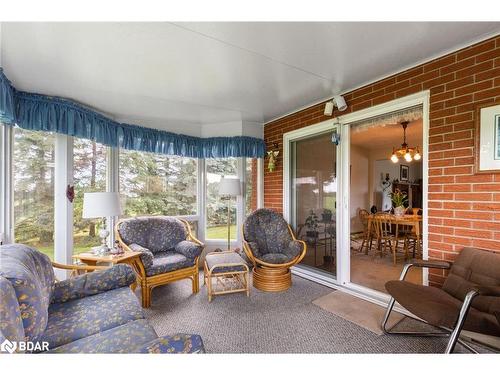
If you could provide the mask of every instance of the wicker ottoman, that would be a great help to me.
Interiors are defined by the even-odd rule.
[[[245,292],[249,297],[249,268],[243,259],[235,251],[225,251],[221,252],[213,252],[206,255],[204,263],[204,282],[207,286],[208,300],[211,301],[213,296],[217,295],[240,292]]]

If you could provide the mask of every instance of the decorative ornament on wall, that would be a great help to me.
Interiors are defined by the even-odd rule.
[[[74,187],[73,185],[67,185],[66,194],[66,196],[69,202],[72,203],[74,199],[75,196]]]
[[[267,151],[267,155],[269,159],[268,162],[268,168],[269,172],[273,172],[275,170],[276,166],[277,158],[279,154],[278,145],[279,144],[275,143],[273,145],[273,149],[269,151]]]

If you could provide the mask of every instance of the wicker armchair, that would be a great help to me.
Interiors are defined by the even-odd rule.
[[[247,256],[254,266],[253,277],[253,285],[258,289],[265,291],[282,291],[288,289],[291,285],[291,276],[290,267],[300,262],[306,254],[307,245],[304,241],[297,240],[290,227],[284,219],[282,215],[272,210],[266,209],[260,209],[253,212],[246,220],[243,226],[243,247]]]
[[[196,294],[199,290],[199,280],[198,259],[205,245],[195,238],[190,229],[189,225],[186,221],[174,217],[160,216],[147,216],[120,220],[115,227],[116,238],[126,251],[136,251],[141,252],[141,262],[137,262],[136,270],[138,278],[138,283],[141,287],[143,307],[151,307],[151,294],[154,287],[187,278],[192,279],[192,291]]]

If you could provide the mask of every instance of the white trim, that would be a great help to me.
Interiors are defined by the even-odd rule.
[[[198,224],[198,237],[202,242],[206,242],[205,235],[206,237],[206,227],[205,229],[206,221],[206,170],[205,159],[197,159],[197,213],[199,217]]]
[[[119,192],[119,147],[106,147],[106,192]],[[110,234],[108,238],[108,245],[111,249],[114,245],[115,238],[114,229],[115,224],[117,221],[117,217],[106,217],[106,227]]]
[[[66,197],[67,185],[73,185],[73,138],[62,134],[54,134],[55,142],[55,158],[56,162],[54,168],[55,177],[54,192],[54,261],[64,264],[71,264],[73,252],[73,205]],[[56,269],[56,277],[64,280],[67,276],[67,271]]]
[[[428,259],[428,186],[429,110],[430,90],[421,92],[339,117],[283,134],[283,147],[284,151],[283,164],[283,210],[285,218],[290,221],[292,217],[290,203],[290,184],[291,142],[299,139],[318,134],[333,129],[337,120],[341,124],[339,129],[341,138],[340,144],[337,148],[337,167],[339,188],[337,192],[337,267],[336,280],[331,276],[299,266],[293,268],[294,273],[304,277],[328,286],[343,287],[358,294],[364,298],[382,303],[387,303],[387,295],[351,282],[350,277],[350,228],[346,227],[346,223],[350,223],[349,205],[350,195],[349,189],[350,159],[350,124],[357,121],[418,105],[422,105],[423,113],[423,157],[422,161],[423,175],[423,226],[423,251],[423,259]],[[423,268],[423,284],[428,286],[428,270]]]
[[[237,175],[240,182],[241,190],[241,194],[236,197],[236,228],[235,226],[236,234],[236,242],[238,247],[242,249],[242,243],[241,232],[237,229],[241,227],[246,215],[245,216],[246,194],[246,157],[237,158]]]
[[[336,121],[334,119],[330,119],[316,124],[292,131],[288,132],[283,135],[283,209],[283,214],[286,220],[290,222],[291,220],[291,215],[289,201],[290,203],[290,157],[291,153],[290,146],[291,141],[296,141],[309,136],[318,134],[335,129],[336,125]]]
[[[464,43],[436,54],[428,58],[420,60],[412,64],[373,79],[366,81],[363,83],[342,91],[337,95],[345,95],[357,90],[376,83],[383,80],[419,66],[444,57],[485,41],[499,35],[498,31],[487,33],[480,36],[467,43]],[[314,101],[306,105],[302,106],[278,116],[264,121],[264,127],[269,124],[283,118],[325,102],[333,98],[333,94],[318,100]]]
[[[2,203],[0,210],[0,233],[3,233],[3,243],[10,243],[14,242],[13,231],[13,191],[12,164],[13,142],[13,127],[1,123],[0,136],[0,155],[1,159],[0,166],[0,199]]]

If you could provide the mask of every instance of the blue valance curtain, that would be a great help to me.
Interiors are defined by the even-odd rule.
[[[183,135],[134,125],[119,123],[72,101],[61,98],[19,91],[15,89],[0,68],[0,122],[12,125],[16,124],[23,129],[54,132],[81,138],[90,139],[109,146],[122,147],[126,149],[197,158],[212,158],[245,157],[260,158],[265,156],[265,142],[261,139],[243,136],[203,138]]]

